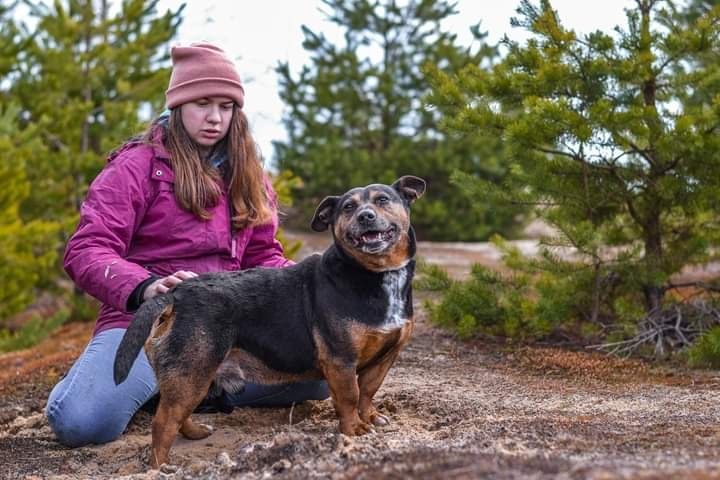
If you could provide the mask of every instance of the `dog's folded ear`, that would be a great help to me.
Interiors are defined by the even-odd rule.
[[[422,179],[418,177],[408,175],[401,177],[392,184],[392,187],[399,193],[401,197],[409,203],[411,203],[418,199],[424,194],[426,187],[426,182]]]
[[[318,206],[311,222],[311,227],[314,231],[321,232],[326,230],[330,224],[338,201],[341,198],[337,196],[329,196],[324,199],[321,202]]]

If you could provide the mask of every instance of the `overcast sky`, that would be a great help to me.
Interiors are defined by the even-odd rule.
[[[183,44],[204,40],[219,44],[235,60],[244,82],[246,96],[245,109],[250,121],[254,136],[262,151],[268,168],[273,155],[271,140],[286,138],[281,121],[284,106],[278,95],[277,77],[274,70],[278,62],[288,60],[292,71],[299,71],[302,65],[308,63],[308,57],[302,47],[301,25],[305,25],[317,32],[326,32],[332,39],[334,26],[327,21],[321,10],[323,6],[319,0],[195,0],[187,2],[176,43]],[[489,41],[497,41],[505,34],[518,41],[527,37],[522,30],[510,27],[510,20],[519,4],[519,0],[458,0],[458,13],[447,21],[447,28],[458,33],[461,44],[472,42],[469,27],[481,21],[483,30],[489,31]],[[630,0],[552,0],[553,7],[557,10],[564,25],[584,33],[599,29],[610,32],[616,25],[625,25],[624,9],[635,4]],[[183,2],[174,0],[160,0],[159,9],[176,8]]]

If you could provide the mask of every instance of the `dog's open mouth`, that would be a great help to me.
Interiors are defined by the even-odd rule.
[[[392,226],[385,230],[369,230],[357,236],[351,235],[349,238],[355,248],[361,249],[372,252],[380,250],[393,243],[396,236],[397,228],[398,227]]]

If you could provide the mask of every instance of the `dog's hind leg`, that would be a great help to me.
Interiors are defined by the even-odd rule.
[[[213,430],[211,426],[204,424],[196,423],[192,421],[191,417],[187,417],[180,427],[180,432],[186,439],[193,440],[197,440],[205,438],[212,434]]]
[[[203,429],[190,421],[189,416],[205,396],[209,388],[211,379],[201,380],[198,376],[194,378],[178,377],[160,382],[160,401],[152,425],[152,448],[150,462],[151,468],[157,468],[168,460],[169,451],[179,430],[183,428],[183,434],[200,435]],[[203,438],[210,433],[205,429],[205,435],[196,438]]]

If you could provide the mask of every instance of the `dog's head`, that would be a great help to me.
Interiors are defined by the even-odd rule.
[[[410,205],[424,194],[426,185],[424,180],[413,176],[403,176],[391,185],[375,184],[360,188],[351,189],[343,195],[326,197],[318,206],[311,223],[312,229],[319,232],[327,230],[331,225],[335,241],[344,251],[369,270],[376,271],[394,270],[403,266],[414,253],[414,238],[410,223]]]

